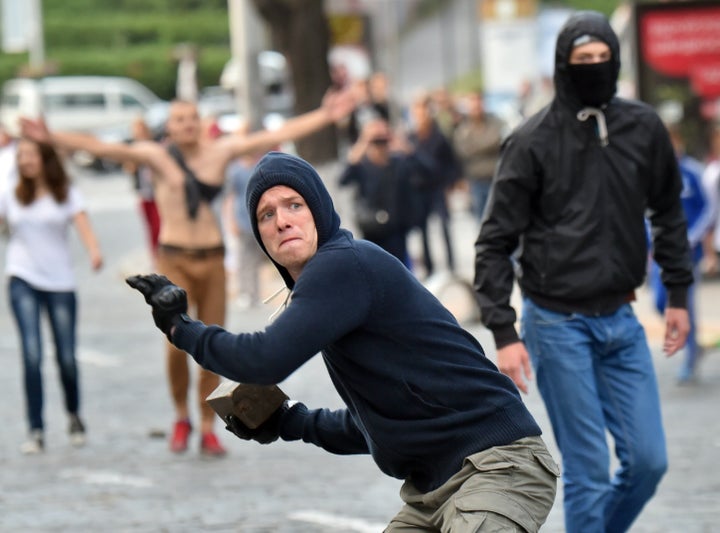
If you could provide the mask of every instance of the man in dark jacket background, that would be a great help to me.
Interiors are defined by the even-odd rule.
[[[645,334],[629,303],[646,273],[647,248],[643,218],[647,211],[653,230],[654,257],[663,269],[662,280],[669,294],[664,351],[670,356],[684,345],[689,328],[686,295],[692,276],[685,221],[680,200],[681,181],[669,136],[658,115],[647,105],[614,97],[620,65],[619,43],[605,16],[584,10],[568,18],[555,43],[555,99],[513,132],[504,144],[484,222],[476,242],[475,284],[484,324],[494,333],[499,368],[525,393],[532,363],[563,460],[565,525],[568,533],[625,532],[652,496],[668,464],[654,367]],[[523,296],[522,342],[515,329],[516,314],[510,304],[514,275],[512,255],[518,252],[518,280]],[[606,429],[613,436],[619,469],[610,477]]]
[[[400,494],[406,504],[391,522],[386,532],[413,531],[537,531],[552,507],[558,470],[539,435],[540,430],[510,379],[498,372],[477,342],[399,260],[369,241],[357,240],[342,228],[328,192],[315,170],[300,158],[272,152],[258,162],[248,186],[247,202],[256,239],[276,266],[292,295],[284,311],[262,332],[232,334],[219,327],[187,319],[185,291],[158,275],[131,277],[127,283],[141,291],[153,308],[154,321],[176,346],[190,353],[200,365],[237,382],[276,385],[320,352],[346,410],[310,409],[301,403],[285,404],[265,423],[253,431],[236,419],[226,420],[237,436],[267,444],[279,438],[288,441],[303,440],[336,454],[371,454],[378,467],[386,474],[405,481]]]

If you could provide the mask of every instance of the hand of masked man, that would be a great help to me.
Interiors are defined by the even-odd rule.
[[[237,417],[231,414],[225,418],[226,425],[225,429],[231,432],[243,440],[253,440],[261,444],[269,444],[279,439],[281,417],[290,409],[291,403],[286,400],[268,419],[256,428],[252,429],[247,426]]]
[[[172,342],[171,335],[172,328],[182,320],[188,308],[186,291],[173,283],[164,276],[156,274],[138,275],[129,277],[125,280],[129,286],[137,290],[143,294],[147,303],[152,307],[152,314],[155,324],[167,337]]]

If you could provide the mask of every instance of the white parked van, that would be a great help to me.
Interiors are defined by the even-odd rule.
[[[139,115],[146,116],[154,106],[163,106],[164,102],[149,89],[137,81],[127,77],[85,76],[58,76],[36,79],[12,79],[5,82],[2,89],[2,98],[0,102],[0,124],[12,135],[19,133],[18,117],[23,116],[36,117],[42,114],[51,130],[68,131],[96,131],[102,129],[130,129],[130,124]],[[159,124],[148,124],[154,128]]]

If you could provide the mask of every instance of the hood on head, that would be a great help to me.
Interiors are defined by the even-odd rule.
[[[248,185],[246,195],[246,202],[254,235],[262,250],[269,256],[259,234],[256,215],[258,204],[263,193],[274,186],[283,185],[291,188],[300,194],[307,204],[313,216],[318,236],[318,248],[326,242],[340,229],[340,219],[335,210],[331,197],[322,180],[314,168],[304,160],[296,156],[280,152],[269,152],[259,160],[252,172]],[[276,267],[282,276],[288,288],[293,288],[294,281],[286,269],[272,260]]]
[[[570,103],[575,107],[583,107],[576,95],[575,90],[568,71],[569,59],[576,39],[585,35],[589,36],[604,42],[610,47],[612,55],[610,60],[613,64],[614,77],[617,81],[620,69],[620,48],[619,41],[606,16],[596,11],[578,11],[568,18],[559,33],[556,43],[554,80],[557,97],[561,100]]]

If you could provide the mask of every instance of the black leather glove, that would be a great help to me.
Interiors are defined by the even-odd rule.
[[[269,444],[276,441],[279,437],[281,417],[290,409],[290,403],[286,400],[268,419],[255,429],[250,428],[243,423],[240,419],[230,413],[225,419],[226,425],[226,429],[240,438],[244,440],[253,440],[261,444]]]
[[[188,308],[186,291],[173,283],[166,277],[158,274],[138,275],[126,278],[127,284],[143,294],[147,303],[152,307],[152,314],[155,324],[167,337],[171,341],[170,334],[173,326],[183,320],[182,316],[186,313]]]

